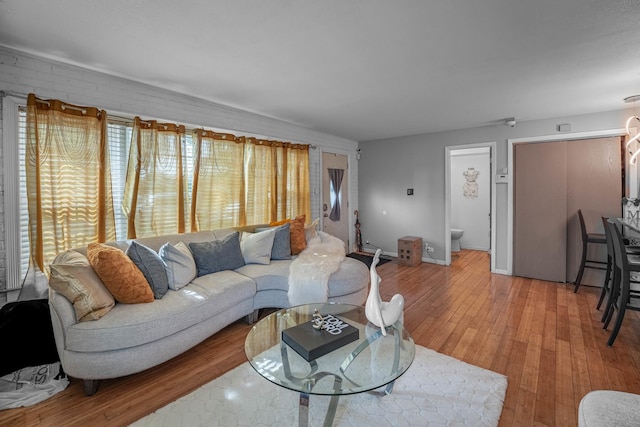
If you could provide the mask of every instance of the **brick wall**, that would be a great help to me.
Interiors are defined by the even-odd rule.
[[[73,104],[99,107],[113,114],[138,115],[144,118],[180,123],[192,127],[202,127],[225,130],[241,135],[257,135],[274,139],[310,144],[319,147],[311,151],[310,166],[312,193],[312,210],[314,219],[320,216],[320,155],[322,150],[347,154],[350,158],[350,210],[357,209],[357,162],[355,158],[357,142],[215,103],[114,76],[16,51],[0,46],[0,90],[10,95],[34,93],[41,98],[51,98],[63,100]],[[4,215],[4,194],[2,156],[2,148],[6,142],[2,137],[2,120],[0,120],[0,139],[4,142],[0,147],[0,290],[6,286]]]

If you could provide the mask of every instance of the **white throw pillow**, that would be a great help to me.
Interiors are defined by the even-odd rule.
[[[177,290],[190,283],[196,276],[197,272],[196,265],[191,252],[187,245],[183,241],[174,245],[167,243],[162,246],[159,251],[159,255],[164,262],[170,289]]]
[[[275,236],[276,229],[269,229],[269,230],[253,233],[243,232],[241,240],[241,251],[246,264],[270,264],[271,257],[271,253]]]

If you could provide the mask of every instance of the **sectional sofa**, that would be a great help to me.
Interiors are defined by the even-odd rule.
[[[119,377],[139,372],[162,363],[189,349],[220,330],[243,317],[250,323],[256,320],[259,308],[288,308],[288,286],[289,268],[296,256],[287,254],[288,225],[275,227],[259,226],[181,234],[114,242],[74,249],[61,253],[51,265],[49,302],[56,345],[62,366],[69,376],[83,380],[85,395],[92,395],[97,391],[99,380]],[[339,268],[328,280],[328,301],[362,305],[367,297],[369,278],[368,269],[362,262],[346,257]]]

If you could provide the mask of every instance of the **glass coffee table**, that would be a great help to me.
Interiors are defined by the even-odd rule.
[[[400,323],[387,327],[385,337],[380,329],[367,321],[364,307],[344,304],[323,303],[303,305],[280,310],[269,315],[255,324],[247,336],[245,343],[245,351],[250,364],[261,376],[275,384],[299,393],[299,426],[308,426],[310,395],[325,395],[331,397],[324,423],[328,427],[333,424],[339,396],[373,391],[388,394],[392,392],[394,381],[408,369],[414,359],[415,345],[410,335]],[[308,361],[282,340],[282,332],[287,329],[312,320],[316,311],[323,316],[330,315],[358,329],[358,339],[315,359]]]

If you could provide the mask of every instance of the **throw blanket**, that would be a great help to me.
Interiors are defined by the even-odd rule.
[[[338,270],[346,255],[343,241],[320,230],[316,237],[309,240],[306,247],[290,265],[288,298],[291,306],[312,303],[328,302],[328,282],[331,275]]]

